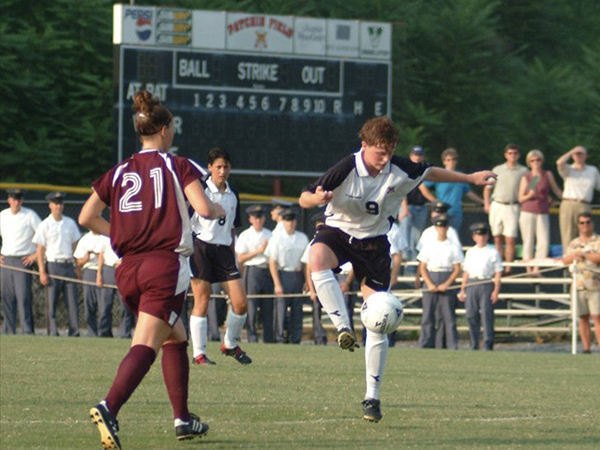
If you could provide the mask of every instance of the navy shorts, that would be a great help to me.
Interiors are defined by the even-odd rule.
[[[115,274],[118,288],[124,302],[131,311],[137,316],[139,312],[143,312],[163,320],[173,326],[181,314],[189,282],[190,273],[185,257],[173,252],[165,251],[151,252],[124,256],[122,262],[117,268]]]
[[[349,261],[352,264],[356,280],[362,285],[363,281],[367,286],[376,291],[387,291],[390,283],[391,267],[390,244],[386,235],[362,239],[356,239],[339,229],[325,225],[321,225],[317,228],[313,244],[318,242],[328,246],[334,253],[340,266]]]
[[[195,278],[213,283],[229,281],[242,278],[237,266],[235,254],[230,246],[219,245],[207,243],[199,239],[194,238],[194,252],[190,259],[190,264],[192,275]]]

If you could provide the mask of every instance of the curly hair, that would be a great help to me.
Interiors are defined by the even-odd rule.
[[[377,117],[368,120],[362,127],[359,133],[360,139],[371,146],[376,146],[388,149],[394,149],[398,142],[398,131],[389,117]]]

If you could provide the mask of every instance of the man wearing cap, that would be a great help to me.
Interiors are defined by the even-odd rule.
[[[518,192],[521,179],[529,171],[526,167],[518,163],[520,156],[520,151],[518,146],[514,144],[509,144],[505,146],[504,155],[506,162],[493,168],[492,171],[499,176],[494,186],[487,186],[484,190],[484,209],[489,215],[489,220],[495,246],[505,261],[510,262],[514,261],[516,244],[519,231],[519,225],[520,205],[518,201]],[[505,273],[510,273],[510,267],[506,267]]]
[[[463,268],[461,290],[458,297],[461,302],[465,302],[466,316],[468,323],[471,342],[471,349],[475,350],[479,349],[481,323],[483,322],[484,336],[484,350],[493,350],[494,340],[494,306],[498,300],[501,282],[502,267],[500,254],[496,249],[488,246],[489,234],[489,226],[485,223],[479,222],[471,225],[470,229],[475,245],[466,252]]]
[[[275,222],[275,226],[272,232],[274,235],[283,232],[283,224],[281,214],[283,210],[289,209],[292,205],[292,203],[282,200],[274,198],[272,202],[273,206],[270,213],[272,221]]]
[[[447,238],[447,232],[449,225],[448,215],[441,214],[432,219],[437,233],[436,239],[426,241],[417,258],[419,262],[419,271],[425,283],[422,301],[423,307],[419,347],[424,348],[434,348],[435,342],[437,321],[436,316],[436,310],[440,309],[441,317],[444,326],[447,348],[458,349],[458,335],[456,327],[455,308],[455,293],[449,289],[459,275],[464,256],[461,248]]]
[[[269,269],[269,263],[268,258],[265,254],[265,250],[272,235],[271,231],[263,226],[266,220],[265,209],[260,205],[251,205],[245,209],[251,226],[240,234],[235,245],[235,250],[239,266],[243,268],[243,282],[248,298],[248,309],[247,334],[249,342],[258,342],[258,323],[262,324],[262,342],[269,343],[274,343],[274,298],[253,298],[254,295],[273,295],[273,284]]]
[[[564,180],[563,198],[559,210],[559,221],[562,247],[564,254],[570,242],[578,236],[578,215],[584,212],[591,212],[591,204],[594,194],[594,189],[600,190],[600,174],[597,167],[586,164],[587,156],[587,149],[582,146],[576,146],[560,157],[556,162],[559,174]],[[573,159],[573,164],[569,165],[568,160]]]
[[[9,208],[3,210],[0,214],[0,234],[2,241],[0,261],[3,267],[0,269],[2,305],[4,321],[2,327],[3,332],[9,334],[16,334],[16,317],[18,311],[22,334],[35,334],[32,307],[32,296],[31,292],[32,278],[31,274],[12,269],[11,267],[22,269],[30,269],[36,258],[36,247],[32,239],[41,221],[38,215],[32,210],[23,206],[23,197],[24,191],[20,189],[7,189]]]
[[[41,222],[34,236],[33,241],[37,246],[37,257],[40,274],[41,285],[46,286],[47,304],[48,334],[52,336],[59,336],[56,315],[60,293],[63,293],[68,316],[68,336],[79,336],[79,301],[76,285],[72,282],[52,277],[57,276],[75,279],[74,259],[73,254],[81,234],[74,220],[64,215],[64,198],[67,194],[60,192],[52,192],[45,197],[49,203],[50,215]]]
[[[417,187],[410,191],[403,200],[400,212],[398,218],[400,222],[400,232],[403,236],[404,241],[408,243],[403,258],[409,262],[415,259],[417,252],[416,245],[420,238],[421,234],[426,227],[428,215],[427,202],[435,203],[439,200],[422,183]],[[415,163],[419,164],[425,162],[425,152],[421,146],[414,146],[410,153],[409,159]]]
[[[309,242],[308,237],[302,232],[296,230],[297,224],[297,214],[291,209],[286,209],[281,212],[283,227],[283,232],[273,235],[266,248],[265,254],[269,259],[269,268],[273,281],[276,298],[276,342],[286,342],[286,328],[290,343],[299,344],[302,337],[303,301],[302,297],[280,297],[286,294],[301,294],[304,286],[304,274],[302,267],[301,258],[305,249]],[[289,319],[286,318],[288,307],[290,310]]]

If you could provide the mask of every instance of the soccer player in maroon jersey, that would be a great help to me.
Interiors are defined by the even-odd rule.
[[[142,144],[141,150],[106,173],[93,183],[94,191],[82,209],[78,222],[93,231],[110,236],[113,249],[122,261],[116,271],[117,285],[125,303],[139,317],[130,349],[118,368],[114,381],[105,399],[90,410],[90,414],[100,433],[103,449],[122,449],[119,441],[117,415],[149,370],[158,353],[162,348],[162,368],[165,384],[174,413],[176,438],[180,440],[201,437],[207,433],[209,427],[188,410],[189,359],[187,353],[187,335],[180,317],[190,279],[189,267],[186,258],[193,250],[186,199],[200,215],[213,218],[221,217],[226,213],[220,206],[211,202],[204,193],[198,170],[185,158],[172,156],[168,152],[174,137],[173,114],[145,90],[134,95],[134,122]],[[100,214],[109,205],[112,216],[109,223]]]

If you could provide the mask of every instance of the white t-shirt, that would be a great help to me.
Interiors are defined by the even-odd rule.
[[[309,240],[306,234],[296,230],[291,236],[285,232],[273,235],[265,251],[265,255],[270,259],[275,259],[278,269],[285,271],[296,271],[302,268],[301,258],[307,247]]]
[[[62,259],[68,259],[73,258],[73,245],[81,238],[81,234],[74,220],[64,215],[61,220],[57,221],[50,215],[41,222],[33,238],[34,243],[45,247],[46,260],[50,262]]]
[[[586,165],[583,170],[577,170],[571,165],[567,166],[565,171],[558,171],[564,180],[563,198],[568,199],[578,199],[591,203],[593,199],[594,189],[600,190],[600,174],[597,168],[591,165]]]
[[[501,258],[499,252],[493,247],[487,245],[483,247],[475,246],[467,250],[464,261],[463,270],[468,273],[470,278],[475,279],[489,279],[493,278],[496,272],[502,272],[503,268],[501,262]]]
[[[455,243],[448,239],[441,241],[434,239],[426,242],[420,251],[417,257],[418,261],[426,263],[427,270],[434,271],[452,271],[454,264],[462,263],[464,259],[464,256],[461,248]]]
[[[225,217],[214,219],[206,219],[194,212],[191,221],[191,229],[197,235],[196,237],[207,243],[228,246],[232,244],[232,229],[241,225],[241,221],[239,209],[239,199],[236,191],[234,191],[226,181],[226,190],[221,193],[210,177],[206,182],[205,193],[210,200],[221,205],[226,213]]]
[[[36,245],[31,241],[41,221],[38,215],[32,209],[21,207],[17,214],[13,214],[10,208],[3,210],[0,214],[0,236],[2,236],[2,241],[1,254],[5,256],[24,256],[33,254],[36,250]]]
[[[430,226],[423,231],[417,244],[416,248],[418,251],[422,249],[425,243],[433,240],[437,240],[437,232],[434,226]],[[456,231],[453,227],[449,226],[447,232],[447,238],[451,241],[455,243],[459,248],[462,248],[462,245]]]
[[[110,238],[102,235],[98,243],[96,250],[98,254],[103,253],[104,259],[104,263],[106,266],[115,267],[120,263],[120,259],[113,250],[110,242]]]
[[[96,234],[90,231],[84,235],[78,242],[75,250],[73,254],[73,258],[81,259],[85,257],[89,251],[89,259],[83,266],[84,269],[98,269],[98,249],[101,244],[102,235]]]
[[[235,251],[237,255],[254,251],[261,246],[265,240],[269,241],[272,236],[272,232],[268,229],[264,228],[260,231],[258,231],[252,226],[240,233],[235,245]],[[268,267],[268,258],[264,253],[255,256],[244,263],[244,266],[253,266]]]
[[[405,234],[400,232],[400,227],[398,223],[394,222],[390,230],[387,234],[390,245],[390,254],[393,255],[397,253],[405,252],[408,247]]]

